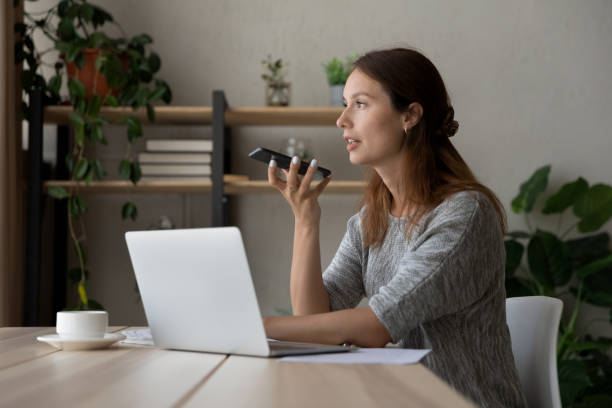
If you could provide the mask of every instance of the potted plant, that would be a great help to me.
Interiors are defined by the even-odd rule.
[[[62,0],[45,11],[34,14],[24,13],[24,22],[15,24],[16,39],[15,56],[17,65],[26,63],[22,75],[22,89],[29,94],[36,90],[42,92],[44,105],[62,103],[60,92],[63,83],[67,84],[69,98],[66,102],[74,108],[68,119],[76,132],[72,151],[64,158],[56,158],[65,162],[72,181],[78,181],[88,184],[95,179],[99,180],[104,177],[105,171],[100,161],[87,155],[87,145],[108,143],[104,135],[104,126],[110,121],[101,114],[102,105],[117,106],[130,106],[134,111],[142,107],[146,108],[148,120],[153,122],[155,118],[153,104],[159,101],[170,103],[172,96],[170,88],[166,82],[155,77],[161,66],[161,57],[148,49],[153,40],[149,35],[143,34],[128,38],[124,35],[114,39],[101,29],[109,23],[123,31],[110,14],[100,7],[84,0]],[[76,285],[79,300],[76,309],[95,309],[103,307],[87,295],[89,272],[86,263],[85,229],[81,218],[87,211],[87,206],[77,187],[69,190],[59,187],[51,187],[47,192],[51,197],[67,201],[69,232],[79,265],[68,271],[69,280]],[[139,163],[132,157],[131,147],[142,135],[141,123],[136,115],[126,114],[117,121],[126,125],[127,139],[125,155],[118,168],[121,178],[137,183],[141,176]],[[53,48],[43,51],[37,50],[32,37],[37,30],[53,42]],[[137,216],[137,209],[133,203],[127,201],[122,208],[122,218],[135,220]],[[49,65],[54,68],[55,74],[47,80],[41,73],[41,65]],[[22,115],[29,119],[29,105],[24,101],[22,105]],[[60,58],[49,61],[47,55],[54,50],[60,52]]]
[[[261,62],[264,68],[264,72],[261,76],[266,83],[266,106],[288,106],[290,103],[290,83],[285,80],[285,77],[287,73],[287,64],[281,59],[273,60],[270,54],[268,55],[266,60],[262,60]]]
[[[344,86],[348,77],[349,76],[356,58],[355,53],[347,57],[344,63],[339,59],[335,57],[328,62],[322,64],[326,74],[330,88],[330,101],[332,106],[343,106],[343,94]]]
[[[562,320],[559,330],[559,342],[557,351],[559,382],[563,405],[575,407],[608,406],[612,403],[612,362],[607,352],[612,345],[612,339],[603,337],[595,338],[591,335],[577,330],[580,309],[585,302],[612,310],[612,254],[609,243],[611,238],[607,232],[596,233],[612,216],[612,187],[605,184],[590,185],[582,177],[561,187],[559,191],[547,199],[542,210],[544,216],[558,216],[557,231],[548,231],[533,226],[530,217],[538,196],[546,190],[551,166],[547,165],[535,171],[531,178],[521,185],[519,194],[512,202],[512,210],[518,214],[524,214],[527,230],[510,232],[506,241],[506,289],[508,297],[517,296],[542,295],[563,298],[568,318]],[[576,230],[584,235],[568,238]],[[564,229],[564,220],[571,218],[569,226]],[[568,296],[573,297],[573,302],[568,302]],[[521,262],[524,257],[527,261],[525,265]],[[567,214],[571,208],[573,215]]]

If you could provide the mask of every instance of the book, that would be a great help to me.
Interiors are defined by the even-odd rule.
[[[142,176],[139,182],[152,182],[172,182],[207,181],[211,181],[211,176]],[[224,182],[228,183],[241,181],[243,182],[249,180],[249,176],[245,175],[229,174],[225,174],[223,178]]]
[[[212,171],[211,165],[207,164],[141,164],[140,168],[143,176],[157,175],[160,176],[210,176]]]
[[[169,164],[178,163],[210,164],[212,160],[212,155],[208,153],[147,153],[138,153],[138,161],[141,163],[167,163]]]
[[[142,176],[139,182],[194,182],[211,181],[211,176]]]
[[[213,148],[213,140],[197,139],[151,139],[146,141],[146,150],[151,151],[187,152],[211,152]]]

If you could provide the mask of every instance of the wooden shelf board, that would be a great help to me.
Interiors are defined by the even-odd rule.
[[[151,181],[139,182],[136,186],[128,181],[119,180],[105,181],[94,181],[87,185],[82,182],[52,180],[44,183],[44,189],[54,186],[63,187],[70,190],[76,187],[83,193],[203,193],[210,192],[213,184],[209,181]],[[226,182],[224,188],[225,193],[231,195],[261,193],[274,193],[278,191],[265,180],[241,180],[237,181]],[[363,192],[366,183],[362,181],[331,181],[323,193],[330,194],[359,194]]]
[[[231,126],[334,126],[343,109],[339,107],[238,107],[227,109],[225,115],[226,125]]]
[[[154,109],[156,118],[155,125],[210,125],[212,122],[212,107],[204,106],[155,106]],[[102,107],[101,113],[114,124],[122,115],[134,115],[138,116],[142,123],[149,123],[146,114],[146,110],[142,108],[135,111],[129,107]],[[45,123],[52,123],[65,125],[69,124],[69,115],[72,110],[72,106],[49,106],[44,108],[44,119]]]
[[[226,126],[334,126],[343,109],[339,107],[239,107],[226,109],[225,116]],[[155,106],[156,125],[212,125],[212,107],[206,106]],[[137,115],[143,124],[149,123],[147,118],[145,109],[133,110],[129,107],[103,107],[101,113],[114,124],[122,115]],[[44,111],[44,123],[60,124],[65,125],[69,124],[69,115],[72,110],[72,106],[47,106]]]

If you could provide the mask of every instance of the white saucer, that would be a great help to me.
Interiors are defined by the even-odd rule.
[[[58,334],[53,334],[36,337],[38,341],[45,342],[59,349],[69,351],[98,349],[107,347],[127,337],[118,333],[106,333],[103,338],[91,339],[61,339]]]

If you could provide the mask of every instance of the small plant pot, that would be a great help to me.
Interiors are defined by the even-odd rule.
[[[330,102],[332,106],[343,106],[343,95],[344,85],[333,85],[331,86],[330,87]]]
[[[118,96],[120,89],[110,89],[107,83],[105,76],[95,69],[95,62],[100,53],[100,49],[93,49],[89,48],[83,50],[83,65],[81,69],[79,69],[75,62],[65,62],[67,73],[69,78],[77,78],[84,84],[86,92],[87,99],[90,99],[95,94],[99,95],[103,100],[106,95],[110,93],[114,96]],[[127,69],[129,62],[127,56],[121,56],[124,70]]]
[[[290,102],[290,83],[279,83],[281,84],[268,83],[266,86],[266,106],[289,106]]]

